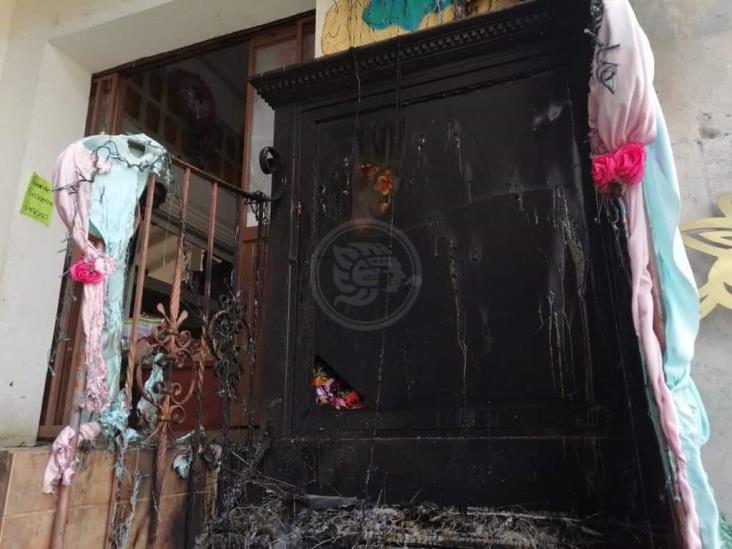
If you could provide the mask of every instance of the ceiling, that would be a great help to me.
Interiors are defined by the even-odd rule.
[[[77,16],[73,19],[59,22],[52,30],[51,42],[74,60],[92,72],[97,72],[152,55],[162,53],[234,32],[251,28],[315,9],[315,0],[270,0],[263,2],[252,0],[218,0],[214,2],[202,2],[198,0],[170,0],[166,2],[143,0],[136,2],[128,2],[124,12],[113,6]],[[133,9],[138,4],[137,12]]]

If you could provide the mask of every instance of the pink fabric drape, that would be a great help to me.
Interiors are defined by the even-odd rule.
[[[605,0],[605,15],[597,39],[599,43],[596,51],[592,77],[590,83],[589,108],[590,126],[597,138],[593,143],[594,154],[614,152],[627,143],[640,143],[647,145],[655,138],[656,132],[654,77],[654,59],[648,40],[627,0]],[[615,76],[607,81],[596,76],[608,68],[608,63],[615,66]]]
[[[654,330],[654,314],[653,279],[649,269],[650,257],[650,245],[648,235],[648,228],[642,190],[640,186],[627,187],[623,195],[627,206],[627,219],[629,236],[628,245],[632,275],[632,310],[634,323],[641,346],[649,381],[658,408],[661,427],[676,464],[686,540],[686,548],[701,548],[701,540],[699,532],[699,521],[695,507],[694,498],[688,480],[686,459],[683,452],[679,431],[679,423],[671,392],[665,381],[661,346]]]
[[[597,45],[590,88],[589,107],[590,127],[593,134],[593,154],[612,153],[628,143],[650,144],[656,136],[656,99],[653,87],[654,61],[650,45],[633,12],[628,0],[604,0],[605,14],[596,39]],[[684,537],[684,546],[690,549],[701,548],[698,517],[688,479],[686,463],[679,434],[679,424],[671,393],[665,382],[661,347],[654,329],[653,279],[650,272],[650,244],[642,190],[641,185],[624,185],[623,197],[627,205],[628,247],[632,277],[632,314],[652,392],[659,411],[661,429],[674,459],[681,501],[678,510]],[[614,72],[613,79],[600,78]]]
[[[75,451],[71,446],[74,438],[77,434],[72,427],[67,426],[59,433],[52,446],[52,453],[43,476],[42,493],[52,494],[60,481],[65,485],[69,486],[76,471],[77,462]],[[77,446],[85,441],[93,441],[100,433],[100,426],[96,421],[80,425],[77,441]]]
[[[109,162],[99,160],[79,141],[68,147],[59,155],[52,176],[56,207],[62,220],[69,230],[72,238],[86,259],[94,260],[98,271],[109,274],[114,268],[114,262],[109,260],[89,239],[89,215],[92,191],[91,181],[95,172],[106,173],[111,169]],[[81,314],[85,338],[86,387],[80,405],[90,412],[101,412],[107,407],[109,400],[106,378],[106,369],[102,352],[102,334],[104,323],[103,309],[105,290],[105,282],[94,284],[84,284]]]

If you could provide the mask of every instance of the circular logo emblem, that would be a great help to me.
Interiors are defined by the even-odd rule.
[[[421,264],[414,245],[404,233],[388,224],[377,220],[361,219],[339,225],[325,235],[315,250],[311,263],[310,281],[313,295],[321,310],[336,323],[354,330],[369,331],[385,328],[400,320],[409,310],[414,303],[421,287]]]

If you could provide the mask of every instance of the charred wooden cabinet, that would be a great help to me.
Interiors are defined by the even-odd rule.
[[[256,77],[252,83],[276,111],[275,146],[283,162],[275,182],[286,194],[273,209],[268,277],[266,358],[262,379],[263,423],[274,443],[264,463],[268,471],[313,493],[353,495],[390,502],[421,500],[460,505],[508,506],[597,516],[641,525],[656,544],[669,533],[669,509],[664,484],[664,462],[649,414],[637,342],[633,333],[620,225],[598,207],[590,176],[586,103],[591,54],[587,2],[531,2],[506,11],[467,20]],[[350,410],[317,405],[312,372],[321,366],[362,395],[367,408]]]

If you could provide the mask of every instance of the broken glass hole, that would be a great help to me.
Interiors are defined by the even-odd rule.
[[[366,408],[366,406],[360,393],[354,389],[337,375],[321,358],[317,357],[313,368],[313,379],[311,383],[315,389],[316,399],[316,403],[320,406],[330,406],[338,410],[353,410]]]

